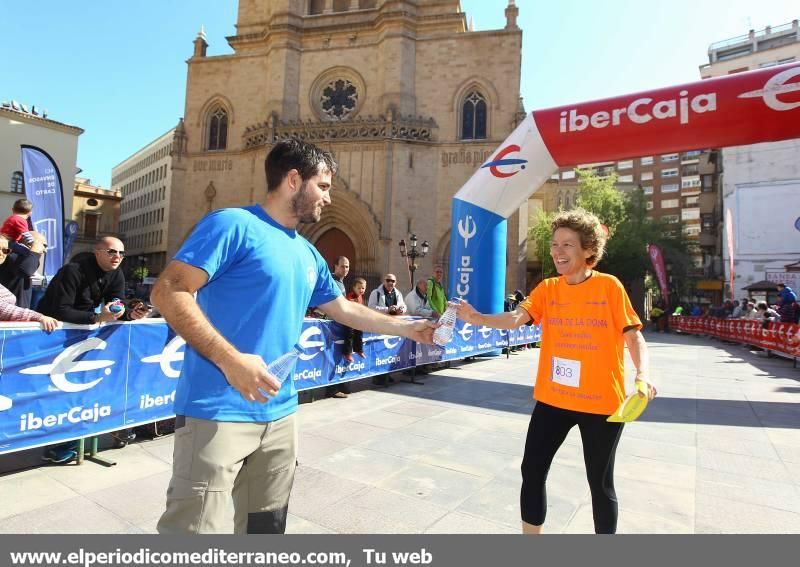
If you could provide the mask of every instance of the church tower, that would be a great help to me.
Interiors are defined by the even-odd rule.
[[[171,213],[170,252],[174,252],[196,221],[210,209],[260,202],[265,192],[264,158],[275,141],[289,137],[305,139],[333,152],[340,166],[332,192],[333,204],[325,210],[319,224],[302,226],[301,232],[327,256],[347,255],[351,260],[353,275],[366,276],[371,287],[388,271],[399,272],[402,291],[410,290],[408,271],[396,245],[412,232],[434,243],[417,276],[430,272],[434,264],[448,260],[451,197],[512,130],[518,119],[522,31],[515,26],[516,8],[512,2],[505,29],[472,32],[458,0],[239,0],[235,34],[226,38],[233,53],[207,57],[205,37],[197,37],[188,67],[181,164],[173,182],[174,201],[182,208]],[[516,232],[508,243],[516,263],[519,244]],[[515,272],[508,285],[523,287]]]

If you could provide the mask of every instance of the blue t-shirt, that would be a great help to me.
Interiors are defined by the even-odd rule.
[[[292,349],[299,337],[305,313],[309,305],[322,305],[342,295],[323,259],[315,248],[295,230],[288,229],[275,222],[258,204],[246,207],[222,209],[212,212],[201,220],[176,255],[175,259],[205,271],[210,279],[197,293],[198,305],[215,328],[242,353],[259,354],[267,364]],[[218,367],[187,345],[184,363],[176,391],[175,414],[218,421],[265,422],[277,420],[297,410],[297,393],[292,380],[286,380],[277,396],[264,403],[246,401],[228,382]]]

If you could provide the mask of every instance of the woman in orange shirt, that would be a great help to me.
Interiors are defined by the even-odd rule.
[[[641,322],[632,307],[626,291],[617,278],[592,270],[602,257],[607,237],[597,217],[581,209],[560,213],[552,223],[551,254],[559,276],[542,281],[514,311],[500,314],[482,314],[463,301],[457,315],[466,322],[502,329],[511,329],[533,323],[542,324],[542,341],[534,397],[537,401],[530,422],[522,467],[521,509],[523,533],[536,534],[541,532],[547,510],[545,483],[552,459],[573,426],[578,425],[582,437],[586,467],[592,496],[595,533],[616,533],[618,510],[613,475],[615,453],[624,424],[606,422],[621,402],[619,393],[624,392],[624,351],[627,346],[636,369],[636,382],[644,381],[650,400],[657,394],[647,375],[648,361],[646,344],[640,332]]]

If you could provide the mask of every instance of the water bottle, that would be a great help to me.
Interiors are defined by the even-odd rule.
[[[114,314],[121,313],[124,309],[124,305],[120,299],[116,298],[112,300],[109,306],[109,311]]]
[[[304,351],[296,344],[289,352],[282,355],[273,361],[267,366],[267,370],[274,376],[275,376],[281,385],[290,375],[300,354]]]
[[[434,331],[433,340],[434,343],[440,346],[446,346],[452,339],[452,338],[457,317],[458,300],[451,300],[448,304],[446,311],[442,315],[439,320],[440,326]]]

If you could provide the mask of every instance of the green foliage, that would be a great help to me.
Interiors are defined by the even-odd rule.
[[[149,269],[145,266],[137,266],[132,272],[135,279],[139,281],[143,281],[149,274]]]
[[[666,261],[672,265],[670,272],[677,281],[689,283],[686,277],[690,262],[689,248],[683,240],[677,227],[648,217],[646,206],[647,200],[640,187],[626,194],[616,188],[617,175],[601,178],[588,171],[577,170],[579,186],[577,205],[595,214],[610,230],[605,256],[598,265],[599,270],[615,275],[627,286],[636,281],[642,282],[652,267],[645,247],[649,244],[655,244],[661,247]],[[537,223],[528,231],[537,256],[543,263],[543,277],[550,277],[556,273],[549,251],[551,235],[550,223],[555,215],[542,213]],[[679,236],[673,237],[667,233],[672,230],[677,230]]]
[[[552,233],[551,224],[555,214],[541,211],[537,220],[536,224],[529,229],[529,237],[532,242],[536,256],[542,264],[542,278],[548,278],[556,275],[555,265],[550,254],[550,242]]]
[[[617,175],[613,174],[604,178],[593,175],[590,171],[578,169],[576,171],[580,187],[578,193],[577,206],[594,213],[609,229],[613,233],[626,218],[626,196],[616,188]]]

